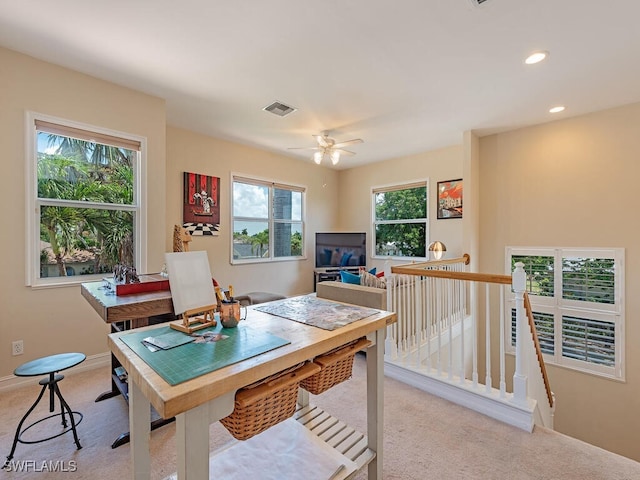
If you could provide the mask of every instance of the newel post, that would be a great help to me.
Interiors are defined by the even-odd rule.
[[[524,264],[521,262],[516,262],[512,277],[512,286],[515,296],[516,318],[516,342],[515,371],[513,379],[513,385],[514,401],[519,404],[523,405],[527,405],[527,381],[525,361],[525,340],[527,337],[527,320],[525,315],[524,302],[524,294],[526,287],[526,274],[523,268]]]

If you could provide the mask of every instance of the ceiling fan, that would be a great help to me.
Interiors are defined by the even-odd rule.
[[[344,147],[360,143],[364,143],[362,139],[354,139],[336,143],[335,138],[329,137],[328,132],[323,132],[321,135],[313,135],[319,145],[312,147],[290,147],[291,150],[297,149],[302,150],[314,150],[313,159],[316,164],[320,164],[325,156],[328,156],[331,160],[333,165],[336,165],[339,161],[341,155],[355,155],[355,152],[350,151],[343,148]]]

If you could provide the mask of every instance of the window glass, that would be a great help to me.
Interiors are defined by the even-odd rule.
[[[534,312],[533,315],[539,342],[542,353],[545,354],[553,355],[555,350],[554,327],[554,315],[549,313]],[[511,338],[512,346],[515,346],[516,342],[516,310],[512,308],[511,325]]]
[[[37,266],[32,273],[31,284],[37,285],[40,280],[55,277],[64,282],[65,277],[72,277],[112,273],[115,265],[120,264],[136,267],[136,235],[140,209],[135,179],[140,160],[140,143],[105,135],[96,135],[105,142],[87,139],[94,136],[91,131],[35,120],[35,133],[34,203],[36,214],[33,218],[33,244],[38,256],[30,263]]]
[[[269,188],[265,185],[258,185],[250,184],[238,181],[235,181],[233,187],[233,213],[234,217],[240,217],[258,219],[269,219]]]
[[[515,267],[515,263],[519,262],[523,263],[527,282],[526,288],[528,293],[532,295],[554,297],[554,256],[540,256],[514,255],[512,258],[512,271]]]
[[[280,188],[274,188],[274,218],[277,219],[302,221],[302,192],[288,190]]]
[[[615,345],[616,341],[615,328],[615,324],[610,322],[572,316],[562,316],[562,352],[563,356],[590,363],[600,364],[608,366],[614,366],[615,362]]]
[[[615,268],[613,259],[581,258],[562,258],[563,298],[588,302],[612,304],[615,302]]]
[[[374,189],[373,198],[375,248],[374,255],[381,256],[419,258],[426,258],[426,247],[428,242],[427,201],[427,182],[417,184]]]
[[[79,208],[68,206],[53,206],[43,205],[40,209],[40,277],[69,276],[69,270],[78,275],[112,273],[116,264],[134,265],[134,212],[92,208]]]
[[[238,177],[233,178],[233,213],[232,262],[236,263],[244,261],[267,261],[278,259],[304,257],[303,230],[304,221],[303,214],[304,189]]]

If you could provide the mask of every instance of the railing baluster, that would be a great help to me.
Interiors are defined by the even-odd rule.
[[[444,302],[443,289],[442,282],[436,282],[436,290],[437,294],[436,309],[437,333],[437,342],[438,346],[437,359],[437,370],[438,376],[442,376],[442,320],[442,307]]]
[[[415,341],[414,332],[414,325],[415,319],[413,313],[414,313],[409,301],[409,297],[411,292],[411,282],[410,278],[406,278],[405,285],[403,292],[404,311],[407,316],[408,320],[407,325],[408,328],[407,333],[407,340],[408,348],[409,352],[414,352]],[[409,360],[413,360],[413,358],[410,354]]]
[[[473,333],[472,360],[473,368],[473,385],[474,389],[478,389],[478,353],[477,349],[478,335],[478,326],[477,319],[473,314],[472,308],[469,311],[471,318]],[[475,283],[467,282],[470,286],[470,302],[472,306],[476,304],[476,292],[477,286]],[[465,309],[465,315],[467,312],[466,307]]]
[[[386,330],[385,348],[384,355],[386,359],[397,360],[397,337],[395,333],[397,328],[397,321],[393,324],[388,326]],[[387,310],[393,311],[392,303],[393,301],[393,293],[392,282],[390,281],[391,275],[387,273],[386,268],[385,269],[385,276],[387,277],[386,306]]]
[[[418,358],[417,366],[422,367],[422,352],[424,343],[425,329],[424,321],[425,315],[424,295],[422,294],[424,286],[424,280],[419,277],[415,277],[415,293],[418,299],[415,303],[416,305],[416,313],[417,323],[419,328],[417,338],[418,338],[417,347],[417,360]]]
[[[427,351],[426,353],[427,357],[427,361],[426,365],[430,374],[432,368],[431,353],[431,345],[433,328],[434,308],[433,296],[429,296],[433,300],[427,303],[427,322],[426,326],[427,332],[426,345]],[[427,277],[425,283],[427,291],[430,292],[434,291],[434,285],[432,277]]]
[[[414,352],[413,361],[414,366],[420,366],[416,358],[415,360],[417,341],[416,334],[417,320],[415,308],[415,301],[409,301],[415,299],[413,290],[414,284],[413,277],[407,278],[406,298],[406,305],[410,320],[410,339],[411,351]]]
[[[448,349],[448,377],[450,381],[453,377],[453,322],[451,321],[452,301],[452,292],[451,285],[454,280],[449,280],[446,282],[447,290],[447,311],[446,318],[448,322],[448,334],[449,338]]]
[[[491,378],[491,341],[490,334],[491,336],[490,319],[490,284],[485,282],[485,356],[486,366],[485,389],[487,393],[491,392],[492,379]]]
[[[500,286],[499,290],[500,292],[500,362],[500,398],[506,398],[505,363],[506,350],[505,349],[505,321],[504,300],[504,296],[505,286]]]
[[[396,280],[396,307],[399,315],[400,315],[405,319],[405,315],[403,309],[403,293],[400,287],[399,280]],[[399,337],[401,340],[401,346],[403,354],[403,358],[406,362],[407,349],[406,336],[406,321],[403,321],[400,327],[399,333]]]
[[[460,338],[460,384],[464,384],[466,379],[465,370],[465,347],[464,324],[464,317],[460,311],[460,300],[462,296],[463,283],[459,281],[454,281],[457,288],[454,289],[455,295],[454,302],[455,308],[454,317],[456,320],[456,324],[460,326],[461,331]]]
[[[420,368],[420,337],[422,336],[420,332],[420,323],[421,319],[419,314],[420,310],[419,305],[420,299],[418,295],[416,277],[411,277],[411,286],[408,300],[413,320],[413,348],[416,353],[416,362],[415,364],[416,368]]]

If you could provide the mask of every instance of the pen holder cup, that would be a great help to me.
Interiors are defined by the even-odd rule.
[[[236,301],[233,302],[224,302],[220,304],[220,317],[223,327],[228,328],[232,328],[237,326],[239,321],[246,319],[246,307],[241,307],[240,303]],[[244,316],[241,315],[241,309],[244,308]]]

